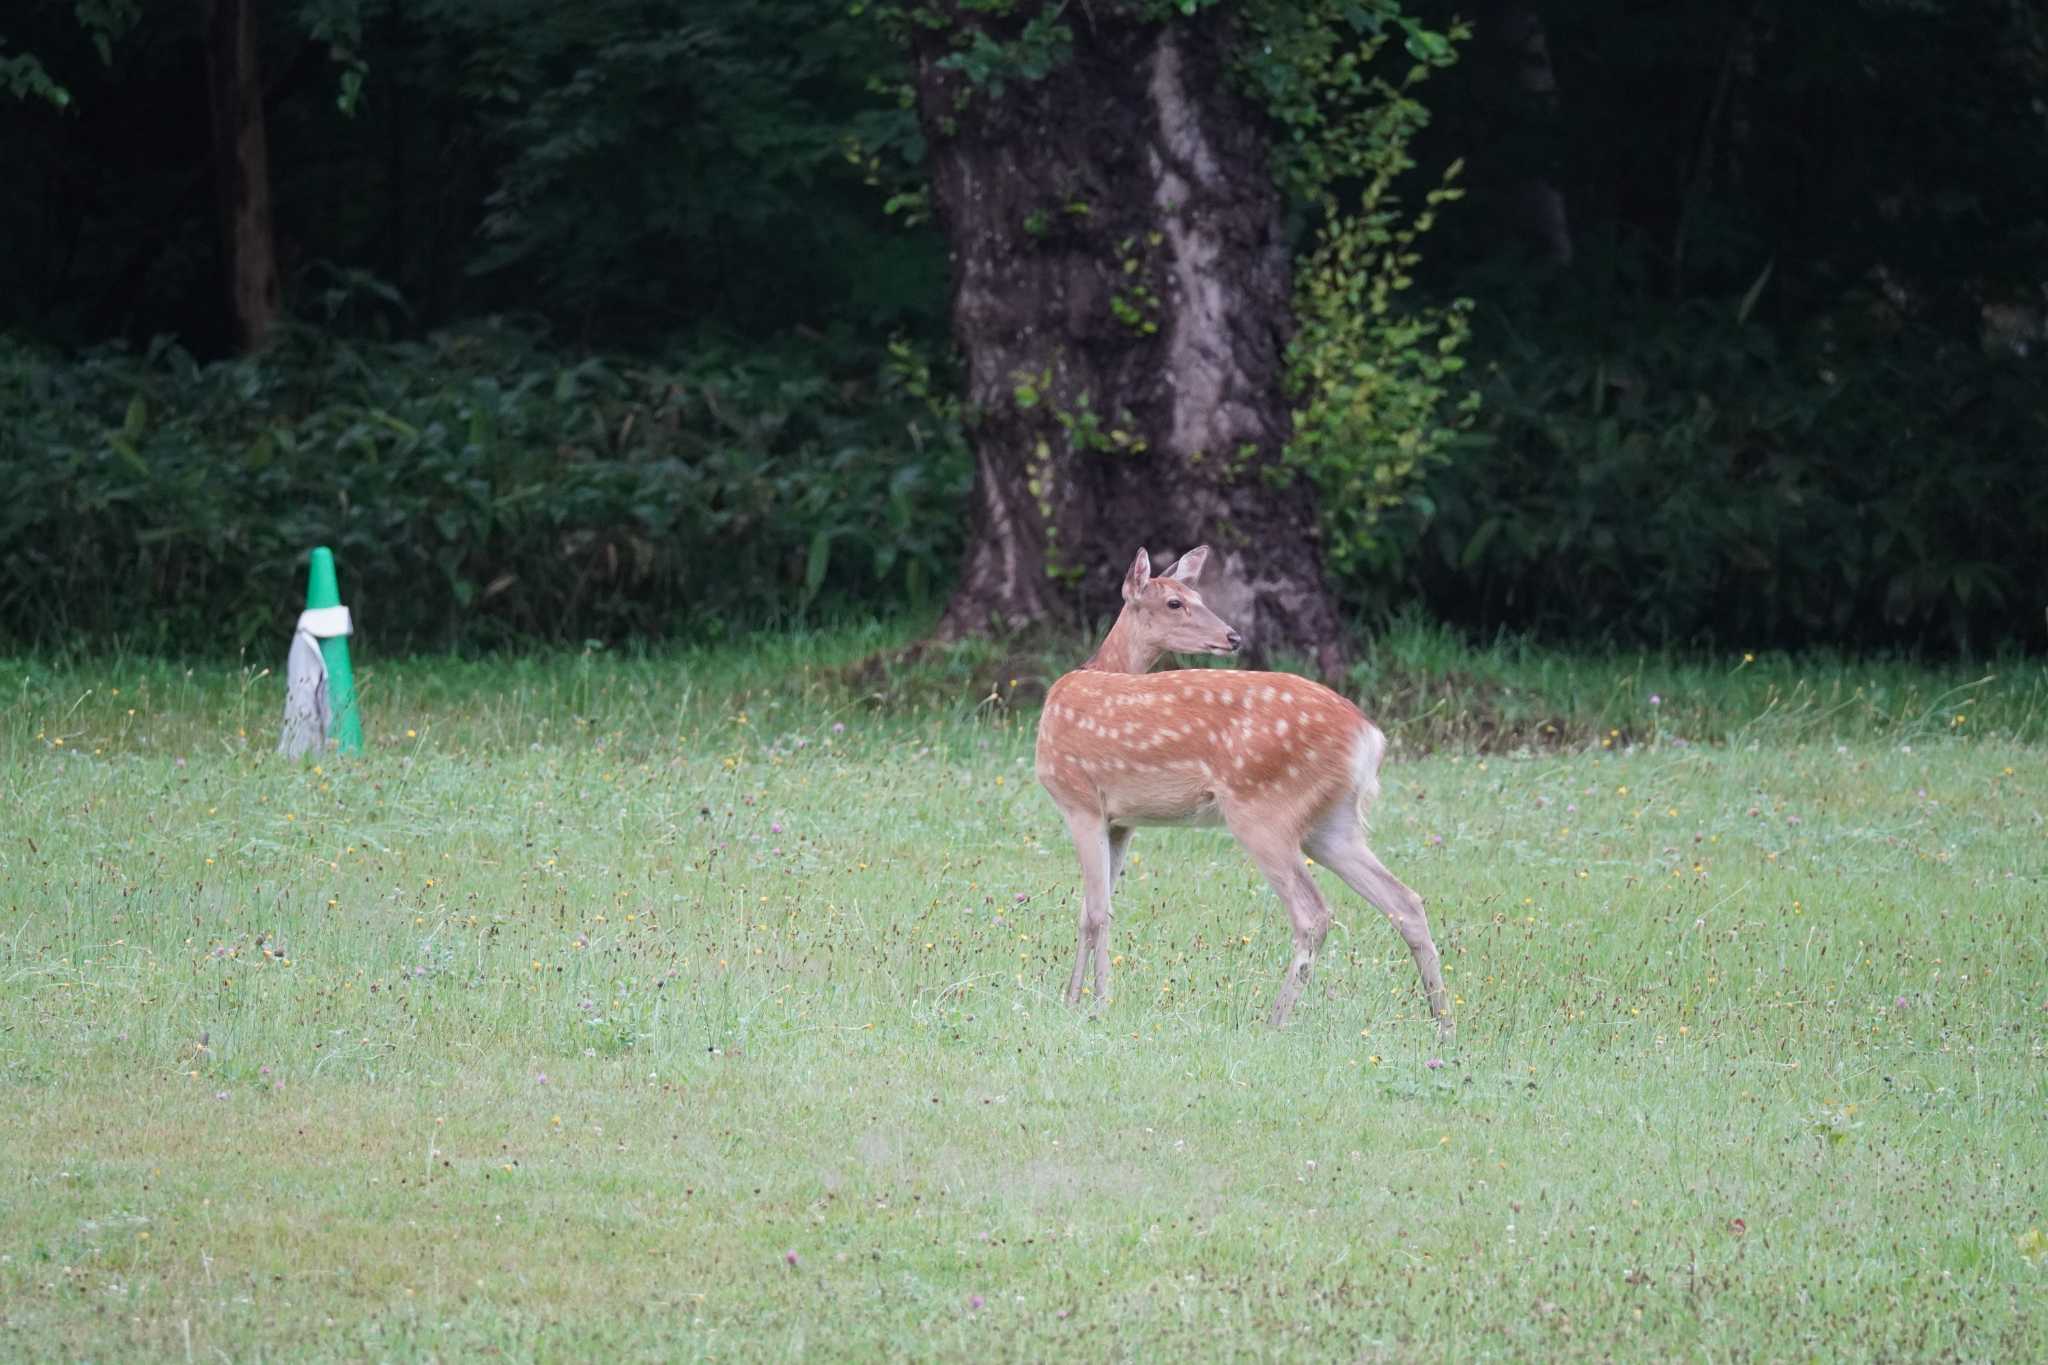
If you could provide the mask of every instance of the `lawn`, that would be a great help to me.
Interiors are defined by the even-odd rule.
[[[1223,834],[1143,831],[1116,901],[1117,996],[1101,1014],[1065,1008],[1079,873],[1029,759],[1041,662],[992,654],[852,671],[875,635],[796,636],[663,657],[565,656],[490,664],[364,660],[368,754],[291,766],[272,755],[281,690],[261,669],[120,658],[0,662],[0,1357],[37,1358],[1166,1358],[2048,1359],[2048,675],[2036,660],[1973,670],[1780,659],[1568,658],[1505,645],[1469,653],[1413,628],[1378,649],[1352,689],[1397,738],[1374,828],[1378,852],[1429,904],[1460,1031],[1439,1053],[1406,949],[1334,883],[1338,922],[1289,1030],[1262,1026],[1289,944],[1278,902]]]

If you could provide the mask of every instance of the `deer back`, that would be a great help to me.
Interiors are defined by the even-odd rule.
[[[1109,820],[1126,823],[1205,823],[1218,816],[1272,819],[1300,828],[1356,789],[1361,745],[1369,724],[1356,706],[1327,687],[1293,674],[1200,668],[1138,675],[1081,670],[1065,674],[1049,691],[1038,727],[1037,775],[1062,808],[1094,809]]]

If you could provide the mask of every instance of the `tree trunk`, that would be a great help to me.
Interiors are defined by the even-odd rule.
[[[1114,611],[1123,574],[1138,546],[1166,559],[1201,542],[1213,545],[1230,593],[1222,614],[1260,649],[1305,655],[1329,672],[1341,661],[1337,612],[1324,580],[1313,492],[1306,479],[1273,480],[1292,419],[1281,381],[1291,305],[1290,261],[1262,117],[1239,96],[1226,69],[1228,28],[1212,11],[1190,22],[1146,23],[1115,2],[1067,9],[1073,49],[1041,78],[974,83],[944,64],[965,25],[980,25],[998,42],[1017,36],[1027,18],[941,8],[950,28],[919,30],[914,55],[936,207],[952,248],[954,333],[967,359],[970,422],[977,455],[971,539],[961,580],[938,629],[941,639],[1060,617],[1098,618]]]
[[[1527,124],[1549,126],[1555,122],[1559,88],[1549,52],[1547,33],[1534,7],[1513,0],[1482,10],[1484,39],[1495,48],[1497,62],[1506,69],[1506,98],[1500,101],[1515,111],[1509,117]],[[1509,176],[1508,207],[1512,222],[1545,259],[1559,266],[1570,263],[1574,251],[1563,192],[1558,188],[1548,163],[1518,167]]]
[[[280,294],[272,220],[265,120],[256,33],[257,0],[201,0],[205,4],[207,68],[218,217],[221,226],[230,315],[240,350],[260,348],[279,312]]]

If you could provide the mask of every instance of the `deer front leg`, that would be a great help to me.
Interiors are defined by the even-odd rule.
[[[1094,940],[1095,974],[1095,995],[1099,1005],[1107,1002],[1111,977],[1111,969],[1108,930],[1112,916],[1108,903],[1120,878],[1133,830],[1127,826],[1111,826],[1108,831],[1109,859],[1108,887],[1105,893],[1104,918]]]
[[[1066,997],[1068,1005],[1079,1004],[1091,957],[1094,963],[1094,992],[1098,1003],[1107,999],[1110,974],[1106,935],[1110,920],[1110,887],[1113,863],[1111,829],[1098,813],[1076,812],[1065,815],[1082,870],[1083,900],[1078,923],[1076,959]]]
[[[1120,879],[1129,845],[1134,831],[1130,826],[1111,825],[1108,834],[1110,849],[1110,879],[1112,890]]]

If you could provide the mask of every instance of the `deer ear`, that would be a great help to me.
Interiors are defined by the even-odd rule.
[[[1199,576],[1210,553],[1210,547],[1202,545],[1188,551],[1169,569],[1164,572],[1161,576],[1185,583],[1191,583]]]
[[[1123,582],[1122,594],[1125,601],[1132,601],[1141,593],[1151,579],[1149,555],[1145,549],[1139,548]]]

